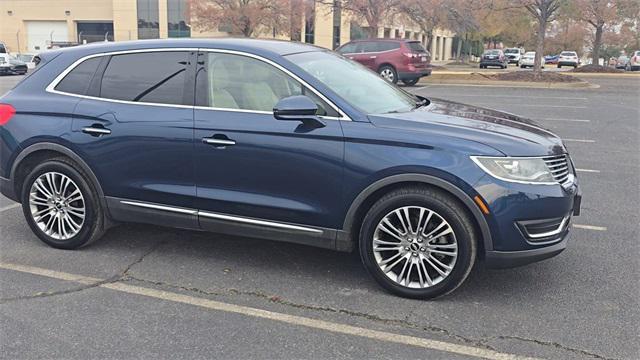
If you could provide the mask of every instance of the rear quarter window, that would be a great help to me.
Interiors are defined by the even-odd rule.
[[[408,42],[407,45],[412,51],[417,52],[426,52],[425,48],[418,42]]]
[[[85,60],[74,68],[59,82],[55,88],[55,90],[68,93],[82,95],[86,93],[90,82],[95,73],[102,58],[100,57],[96,57]]]

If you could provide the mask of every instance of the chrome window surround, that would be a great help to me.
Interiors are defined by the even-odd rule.
[[[529,244],[536,245],[546,245],[557,242],[562,239],[555,237],[568,230],[571,222],[571,215],[566,215],[568,216],[563,217],[561,221],[555,229],[542,233],[530,234],[527,229],[527,225],[538,222],[537,220],[525,221],[517,221],[515,224],[516,228],[521,232],[525,239]]]
[[[308,83],[282,66],[272,61],[261,56],[241,51],[221,49],[195,48],[153,48],[149,49],[143,49],[116,51],[99,53],[85,56],[77,60],[68,67],[55,78],[45,89],[47,92],[56,94],[116,103],[167,107],[221,111],[261,114],[272,114],[272,112],[241,109],[234,109],[200,106],[169,104],[146,102],[138,102],[75,94],[54,89],[65,76],[81,63],[88,59],[98,57],[114,55],[154,52],[169,52],[186,51],[209,52],[229,54],[250,57],[264,62],[275,67],[294,79],[309,89],[341,115],[340,117],[324,116],[318,116],[323,119],[334,120],[351,121],[351,118],[347,115],[336,105]]]
[[[120,203],[131,206],[153,209],[158,210],[198,216],[247,224],[281,229],[305,232],[311,233],[322,234],[322,230],[299,225],[284,223],[252,218],[224,214],[185,208],[169,206],[158,204],[126,200],[122,200]]]
[[[470,156],[473,162],[479,167],[487,174],[490,176],[506,182],[525,184],[532,185],[560,185],[564,187],[567,187],[574,183],[575,179],[574,175],[570,173],[567,178],[564,182],[555,181],[543,182],[532,182],[519,180],[515,180],[494,175],[479,161],[476,159],[480,157],[482,158],[499,159],[540,159],[544,160],[554,155],[549,155],[545,156],[515,157],[506,156],[502,157],[480,156]],[[552,169],[550,169],[547,164],[548,171],[553,175]],[[568,159],[569,155],[565,152],[564,156]]]

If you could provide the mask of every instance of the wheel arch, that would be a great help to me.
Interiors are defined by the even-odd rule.
[[[392,64],[388,62],[384,62],[377,66],[377,72],[379,73],[382,68],[386,66],[387,66],[391,67],[397,74],[397,70],[396,67]]]
[[[64,156],[70,159],[77,165],[88,175],[89,179],[94,186],[98,194],[100,203],[106,209],[105,197],[100,183],[94,173],[86,162],[82,158],[69,148],[60,144],[48,142],[42,142],[28,146],[18,154],[11,167],[10,178],[12,181],[15,194],[19,199],[20,193],[18,186],[25,175],[25,170],[22,166],[38,160],[43,160],[52,158],[58,156]]]
[[[388,176],[373,183],[358,194],[351,204],[348,210],[343,223],[343,231],[338,233],[337,246],[338,250],[350,250],[356,244],[360,226],[366,212],[365,210],[382,196],[395,188],[408,185],[416,185],[431,186],[439,189],[453,196],[461,202],[471,215],[474,225],[476,225],[482,237],[478,242],[479,252],[482,255],[485,251],[493,249],[493,245],[492,238],[488,223],[480,210],[469,195],[457,186],[447,181],[431,175],[413,173]]]

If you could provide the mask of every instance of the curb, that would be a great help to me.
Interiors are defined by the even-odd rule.
[[[548,82],[533,82],[511,81],[472,80],[460,80],[444,79],[440,80],[426,79],[417,83],[420,85],[438,85],[461,86],[474,86],[497,87],[507,87],[530,88],[542,88],[565,89],[596,89],[600,87],[600,85],[594,84],[584,81],[568,83]]]

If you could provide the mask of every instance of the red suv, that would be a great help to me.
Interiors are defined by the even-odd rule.
[[[341,46],[336,51],[346,57],[358,62],[374,71],[378,73],[387,80],[395,84],[399,79],[405,84],[410,86],[416,84],[421,77],[430,75],[432,70],[430,53],[426,51],[419,41],[412,41],[400,39],[369,39],[352,41]]]

